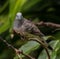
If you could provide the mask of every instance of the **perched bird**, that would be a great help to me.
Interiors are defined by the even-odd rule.
[[[32,22],[26,19],[22,16],[22,13],[18,12],[16,15],[13,25],[13,29],[16,33],[20,33],[22,35],[26,34],[23,32],[27,32],[37,35],[44,36],[44,34],[42,34],[35,24]]]
[[[34,23],[29,20],[25,19],[22,15],[22,13],[18,12],[16,15],[13,25],[13,29],[15,33],[16,31],[16,33],[22,35],[20,36],[24,36],[26,32],[36,35],[42,38],[41,41],[43,43],[49,48],[52,49],[44,39],[44,37],[43,39],[44,35],[38,28]]]

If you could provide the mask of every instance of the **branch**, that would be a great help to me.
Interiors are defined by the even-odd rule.
[[[42,42],[36,38],[31,38],[28,40],[32,40],[37,42],[42,45],[45,49],[46,52],[48,56],[48,59],[50,59],[50,57],[48,49],[46,45]]]
[[[60,24],[56,24],[51,22],[44,22],[42,21],[38,23],[35,23],[35,25],[42,26],[46,26],[54,28],[60,28]]]
[[[50,59],[49,51],[48,50],[48,46],[50,46],[41,41],[42,40],[44,40],[38,36],[33,35],[29,33],[26,33],[26,36],[25,36],[27,40],[32,40],[37,42],[42,45],[45,49],[46,52],[48,56],[48,59]]]
[[[20,57],[20,53],[21,54],[29,58],[30,59],[36,59],[32,57],[30,55],[26,55],[26,54],[22,52],[24,51],[19,50],[14,47],[1,37],[0,36],[0,40],[4,42],[7,46],[15,51],[17,56],[18,56],[19,59],[23,59]]]

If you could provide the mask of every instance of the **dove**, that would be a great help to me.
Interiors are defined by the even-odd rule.
[[[18,12],[16,15],[15,19],[13,23],[13,29],[15,33],[16,31],[16,33],[21,35],[23,37],[27,31],[27,33],[30,33],[36,35],[42,38],[41,40],[42,44],[43,42],[47,47],[48,48],[52,50],[52,47],[49,45],[48,44],[44,39],[43,37],[45,36],[38,28],[32,21],[28,20],[25,18],[23,16],[21,12]]]

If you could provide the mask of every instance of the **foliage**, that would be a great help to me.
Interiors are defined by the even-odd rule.
[[[35,57],[37,58],[35,59],[47,59],[47,56],[45,51],[44,50],[37,42],[33,41],[28,41],[24,40],[26,41],[20,40],[20,38],[17,34],[11,41],[11,37],[10,36],[12,32],[12,26],[14,19],[15,16],[17,12],[20,12],[18,11],[22,12],[24,17],[28,19],[30,19],[35,22],[42,21],[40,20],[47,22],[53,22],[59,24],[60,22],[60,8],[59,10],[60,5],[60,1],[58,0],[2,0],[4,1],[0,0],[0,36],[1,36],[5,39],[11,44],[17,48],[22,50],[25,52],[23,53],[29,54]],[[45,37],[44,37],[54,49],[54,51],[52,52],[49,50],[51,57],[51,59],[60,59],[60,31],[55,31],[53,34],[54,28],[45,27],[43,26],[44,27],[39,27],[39,29],[47,36]],[[10,49],[7,47],[6,46],[1,40],[0,43],[0,59],[18,59],[17,55],[16,57],[15,54],[12,49]],[[23,55],[24,59],[26,59],[25,55],[24,57]]]

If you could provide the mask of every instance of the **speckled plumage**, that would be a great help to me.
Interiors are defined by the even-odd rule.
[[[14,21],[13,27],[13,31],[14,29],[16,33],[18,33],[22,34],[20,33],[24,34],[24,32],[28,32],[32,33],[33,32],[35,34],[40,35],[41,32],[40,31],[37,27],[37,26],[34,25],[34,23],[24,18],[23,17],[21,13],[20,12],[20,16],[18,12]],[[18,19],[19,16],[23,18]],[[42,33],[42,35],[43,35],[43,34]]]

